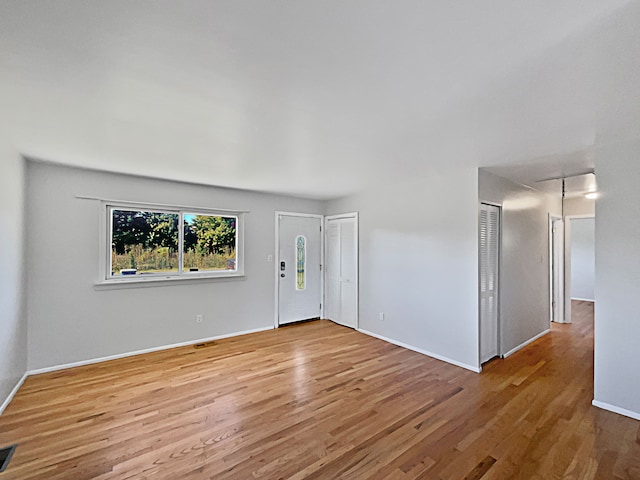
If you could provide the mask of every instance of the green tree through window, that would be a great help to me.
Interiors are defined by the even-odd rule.
[[[236,270],[236,230],[237,218],[221,216],[196,214],[184,214],[184,268],[191,271],[212,270]]]

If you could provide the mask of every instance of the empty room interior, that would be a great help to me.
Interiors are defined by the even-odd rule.
[[[511,2],[357,1],[159,1],[1,0],[0,17],[0,479],[421,479],[640,479],[640,229],[640,0]]]

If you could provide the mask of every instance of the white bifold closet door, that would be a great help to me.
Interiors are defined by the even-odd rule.
[[[479,314],[480,320],[480,360],[482,364],[499,354],[498,332],[499,298],[499,263],[500,241],[500,207],[481,203],[480,211],[479,232],[479,284],[480,310]]]
[[[357,327],[358,303],[358,266],[357,215],[326,217],[325,239],[326,253],[325,262],[326,266],[325,275],[325,317],[339,324],[353,328]]]

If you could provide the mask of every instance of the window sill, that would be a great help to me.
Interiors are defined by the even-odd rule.
[[[94,283],[95,290],[104,290],[130,288],[137,288],[166,286],[177,284],[182,284],[199,283],[205,281],[235,281],[244,280],[245,273],[234,273],[232,274],[218,275],[202,274],[175,276],[157,276],[144,278],[141,276],[132,278],[120,279],[121,278],[98,281]]]

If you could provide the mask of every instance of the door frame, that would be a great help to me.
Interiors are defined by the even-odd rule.
[[[279,245],[279,216],[285,216],[311,218],[316,218],[320,220],[320,230],[319,234],[320,238],[320,297],[321,301],[320,318],[324,318],[324,219],[325,215],[295,212],[279,211],[275,211],[275,238],[274,271],[274,300],[275,304],[274,315],[274,328],[279,328],[279,288],[280,284],[279,277],[280,273],[279,269],[280,261],[279,254],[280,250]]]
[[[324,243],[324,238],[328,230],[327,223],[329,220],[333,220],[345,218],[353,218],[355,221],[355,233],[354,238],[356,250],[355,257],[355,268],[356,272],[355,279],[355,312],[356,320],[354,329],[359,330],[359,216],[358,212],[350,212],[348,213],[324,216],[324,231],[322,236]],[[324,296],[324,287],[326,283],[326,269],[323,268],[322,276],[323,294],[322,312],[324,315],[324,308],[326,304],[326,299]],[[326,250],[323,253],[323,264],[326,257]],[[326,249],[326,242],[324,244],[324,249]]]
[[[480,260],[480,219],[481,209],[483,204],[499,208],[499,220],[498,263],[497,294],[497,358],[504,358],[503,345],[503,331],[501,309],[501,287],[502,265],[502,249],[503,217],[503,208],[502,204],[486,201],[480,201],[478,205],[477,242],[478,249],[477,253],[478,261],[478,282],[477,286],[478,298],[478,362],[480,371],[482,371],[482,363],[481,358],[482,354],[481,333],[482,326],[480,288],[480,273],[481,269]]]

